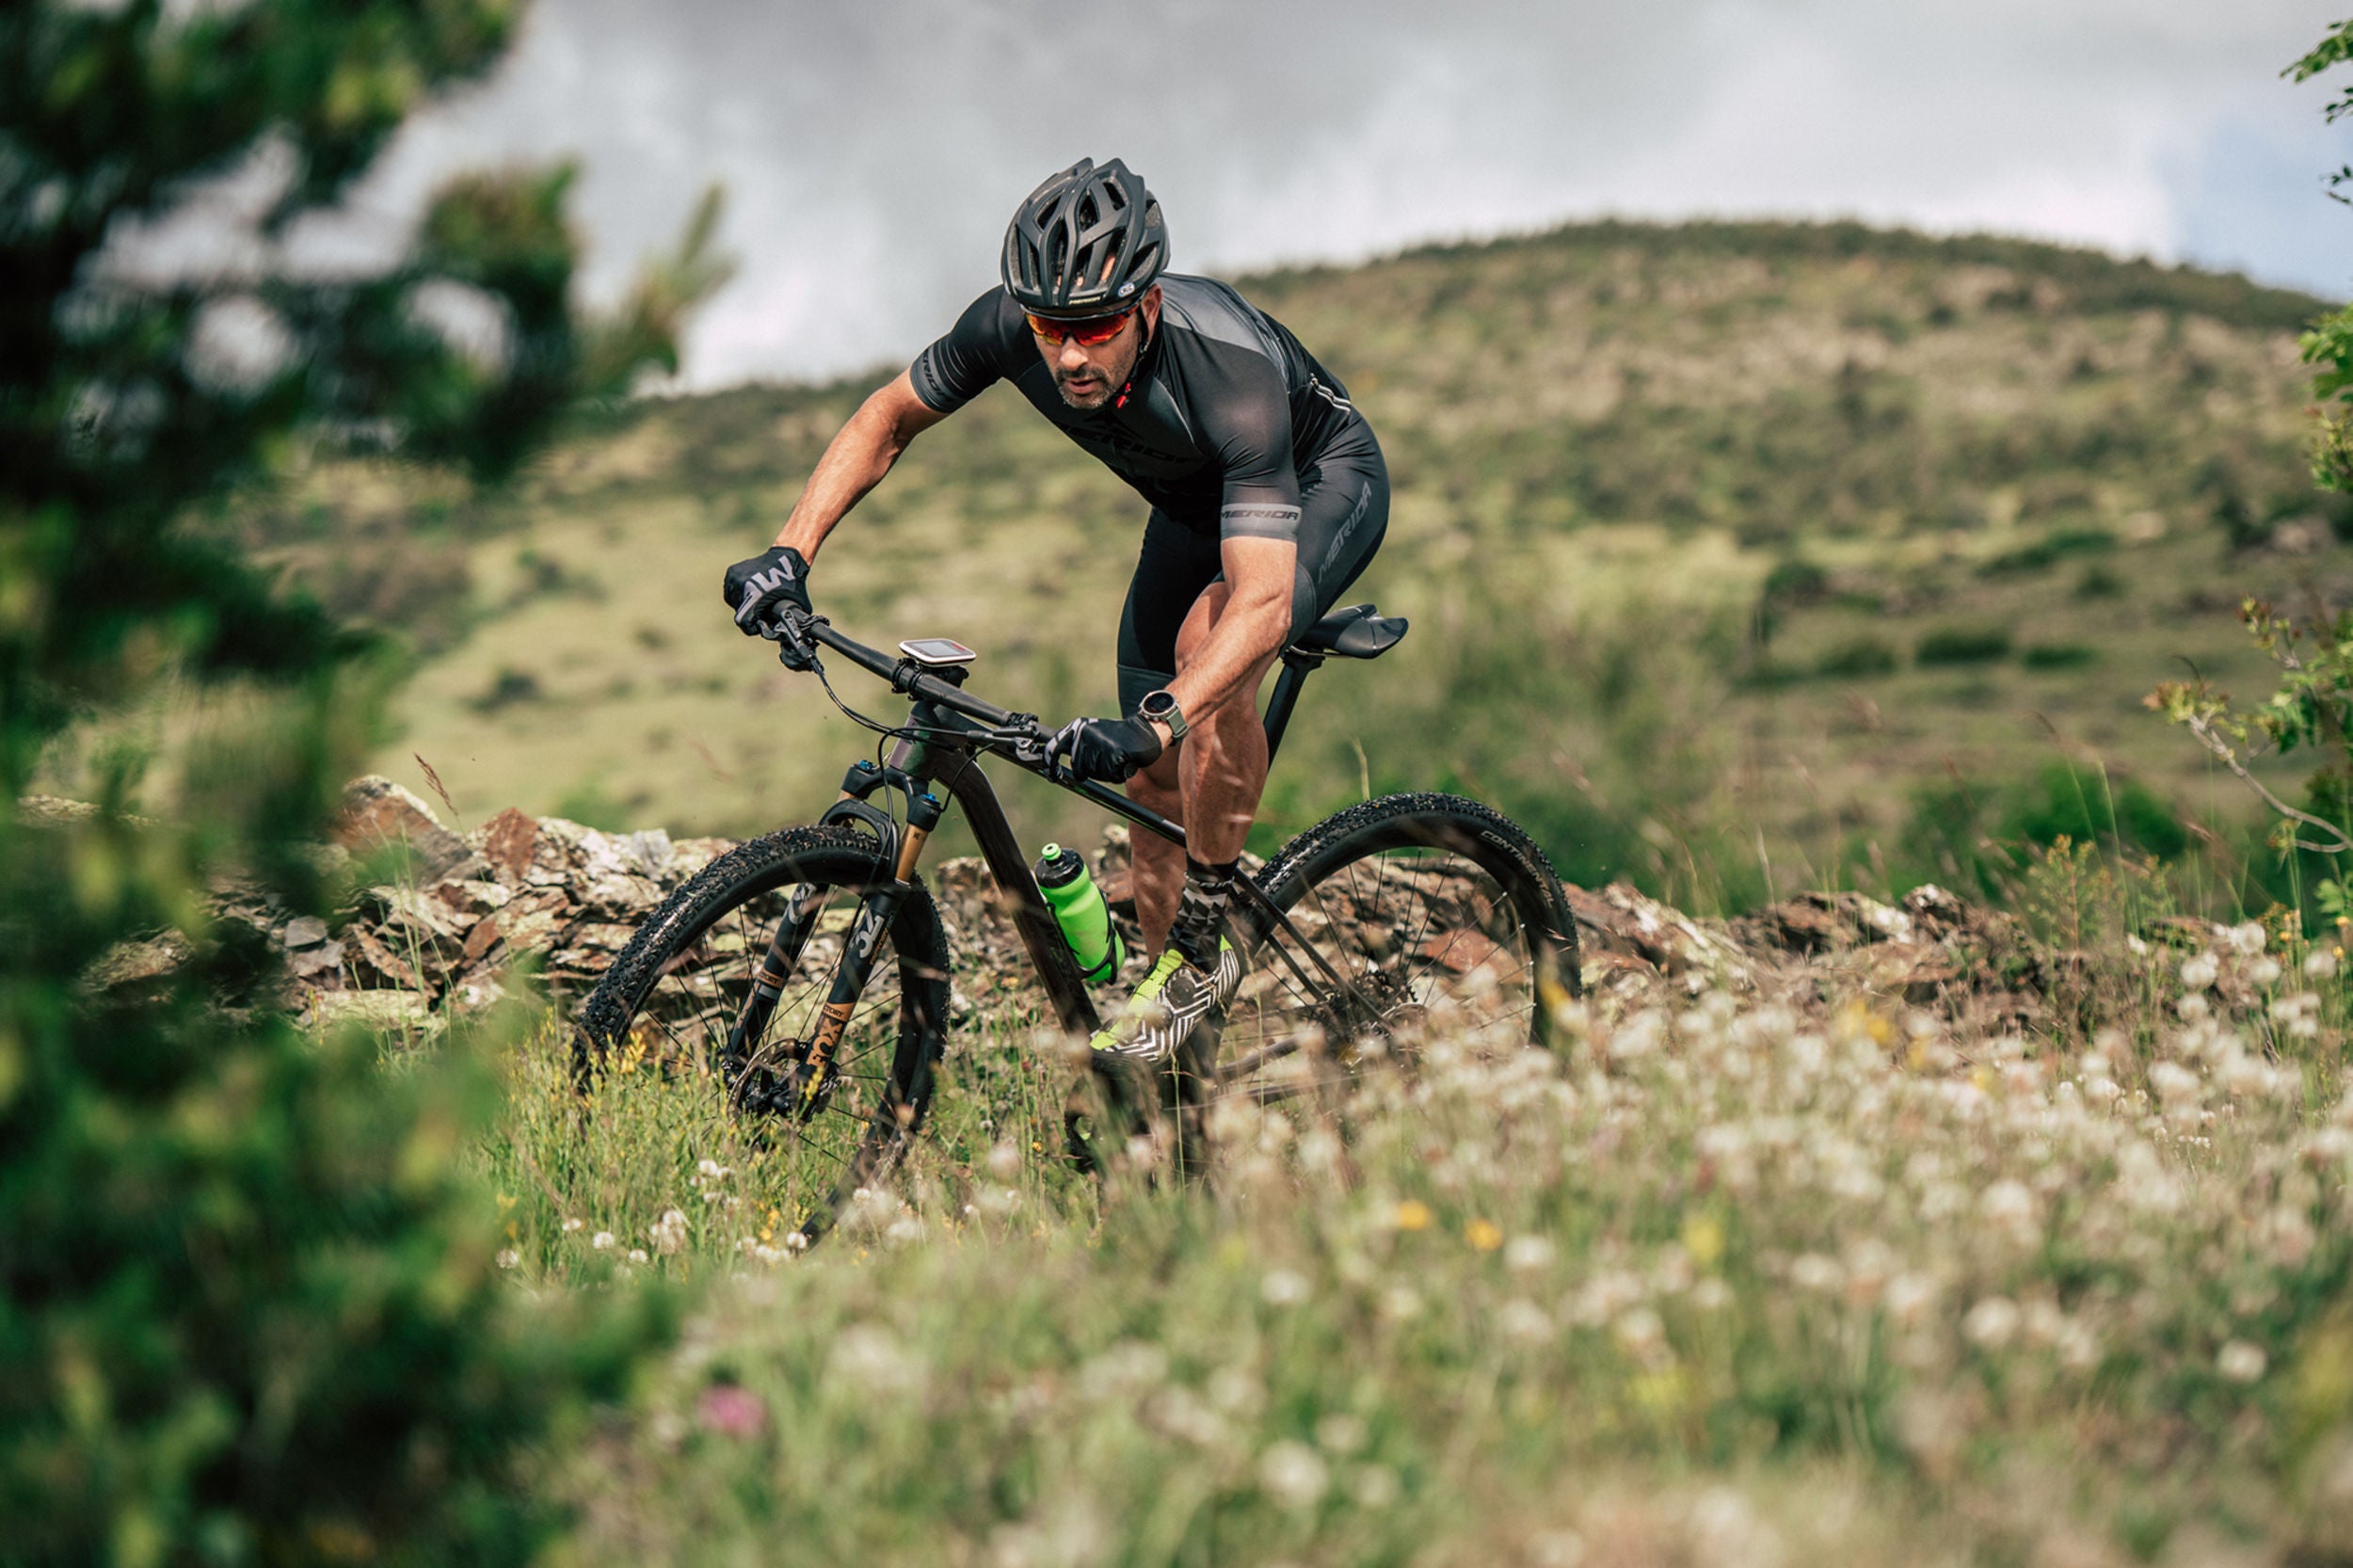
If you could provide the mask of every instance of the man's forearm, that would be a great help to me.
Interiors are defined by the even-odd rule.
[[[903,449],[886,419],[875,417],[872,409],[863,408],[831,440],[774,542],[795,549],[807,559],[813,560],[824,539],[855,504],[887,475]]]
[[[1270,657],[1281,648],[1289,631],[1290,604],[1288,595],[1229,606],[1197,654],[1168,688],[1190,724],[1195,724],[1238,696],[1247,701],[1255,693],[1246,691]]]
[[[887,475],[915,436],[945,417],[922,405],[913,392],[910,379],[904,373],[869,396],[828,444],[774,542],[797,551],[810,561],[833,527]]]

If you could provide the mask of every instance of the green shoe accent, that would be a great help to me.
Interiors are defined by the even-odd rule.
[[[1166,1062],[1204,1016],[1232,999],[1239,987],[1243,968],[1230,942],[1222,937],[1215,969],[1205,972],[1187,964],[1174,949],[1165,951],[1117,1016],[1092,1038],[1092,1048],[1147,1063]]]
[[[1117,1050],[1129,1042],[1164,1010],[1158,1004],[1162,990],[1183,964],[1181,956],[1173,948],[1165,950],[1114,1018],[1090,1039],[1095,1050]]]

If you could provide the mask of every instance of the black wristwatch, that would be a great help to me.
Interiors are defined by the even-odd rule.
[[[1167,727],[1172,743],[1182,740],[1188,732],[1189,726],[1173,695],[1165,689],[1159,689],[1145,696],[1139,704],[1138,715],[1146,721],[1159,723]]]

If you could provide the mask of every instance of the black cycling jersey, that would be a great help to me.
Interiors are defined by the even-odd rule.
[[[1159,279],[1163,299],[1159,326],[1127,386],[1097,410],[1076,409],[1064,402],[1019,307],[1000,286],[974,300],[949,332],[919,355],[909,372],[918,397],[936,412],[952,412],[1000,378],[1011,380],[1041,413],[1121,476],[1173,522],[1212,537],[1264,537],[1297,542],[1301,513],[1301,477],[1326,453],[1370,438],[1341,385],[1280,325],[1223,282],[1170,273]]]

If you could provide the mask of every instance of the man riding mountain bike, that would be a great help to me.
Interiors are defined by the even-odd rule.
[[[1269,749],[1254,703],[1257,686],[1295,628],[1310,626],[1361,573],[1385,533],[1389,482],[1376,438],[1339,383],[1280,325],[1220,281],[1165,272],[1168,244],[1160,206],[1140,178],[1116,159],[1099,167],[1086,159],[1048,179],[1020,203],[1004,238],[1000,286],[983,295],[902,374],[872,395],[833,438],[769,551],[728,569],[724,596],[745,633],[779,637],[785,607],[809,612],[808,573],[824,538],[917,437],[1000,379],[1011,380],[1042,414],[1140,492],[1151,507],[1117,635],[1118,717],[1076,719],[1053,738],[1048,760],[1060,776],[1124,783],[1135,801],[1183,824],[1186,846],[1138,834],[1132,885],[1149,970],[1094,1047],[1129,1060],[1166,1062],[1199,1019],[1232,998],[1241,979],[1240,959],[1223,935],[1236,868],[1266,779]],[[786,662],[806,668],[806,651],[786,645]]]

